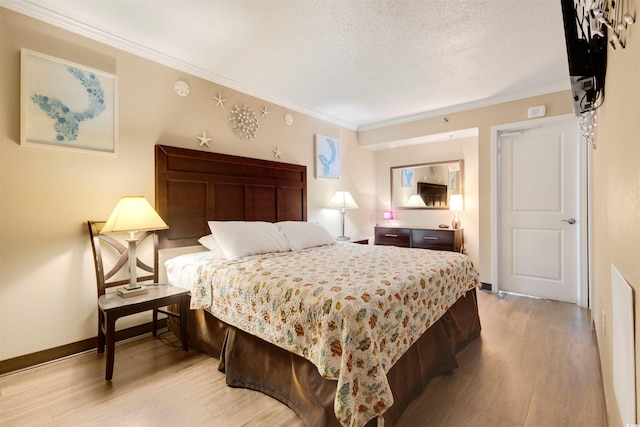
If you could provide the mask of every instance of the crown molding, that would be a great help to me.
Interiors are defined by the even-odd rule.
[[[189,74],[243,93],[303,114],[353,130],[357,130],[358,126],[340,119],[308,109],[252,87],[241,83],[224,75],[218,74],[130,41],[111,33],[103,31],[63,15],[52,9],[39,4],[35,4],[27,0],[0,0],[0,6],[8,9],[104,44],[144,58]]]
[[[409,123],[453,113],[491,106],[503,103],[570,89],[570,84],[556,86],[540,89],[534,92],[525,92],[508,96],[484,99],[456,105],[444,108],[362,125],[351,123],[338,118],[305,108],[301,106],[237,81],[227,76],[218,74],[122,38],[116,35],[101,30],[65,16],[48,7],[25,0],[0,0],[0,6],[107,45],[144,58],[237,91],[303,114],[352,130],[360,132]],[[54,6],[55,2],[49,3]]]

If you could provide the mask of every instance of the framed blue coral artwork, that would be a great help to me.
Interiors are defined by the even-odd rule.
[[[316,135],[316,178],[340,179],[340,159],[339,140],[321,135]]]
[[[414,185],[414,172],[413,168],[403,168],[402,171],[402,187],[413,187]]]
[[[116,76],[108,73],[22,48],[21,55],[21,144],[56,148],[86,150],[107,153],[115,153],[117,136],[116,85]]]

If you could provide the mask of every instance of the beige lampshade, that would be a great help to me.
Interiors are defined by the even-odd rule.
[[[406,207],[426,207],[426,205],[424,201],[420,195],[416,194],[412,195],[411,195],[405,204]]]
[[[463,196],[460,194],[452,194],[450,197],[449,207],[451,211],[462,211],[463,209]]]
[[[357,209],[358,205],[348,191],[337,191],[327,206],[328,208],[343,209]]]
[[[121,198],[102,229],[100,233],[119,232],[128,232],[167,229],[167,225],[143,196],[126,196]]]

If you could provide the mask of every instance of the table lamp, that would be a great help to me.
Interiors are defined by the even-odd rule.
[[[345,235],[345,209],[357,209],[358,205],[348,191],[337,191],[327,206],[329,208],[340,209],[341,215],[341,228],[342,234],[336,238],[338,240],[349,240],[350,238]]]
[[[458,211],[463,210],[463,196],[460,194],[453,194],[450,196],[449,209],[455,212],[454,217],[452,223],[452,229],[459,229],[461,225],[460,221],[458,217]]]
[[[383,214],[383,218],[386,222],[386,225],[389,225],[389,221],[394,219],[394,215],[393,211],[384,211]]]
[[[141,231],[152,231],[156,230],[167,229],[167,225],[143,196],[126,196],[121,198],[102,229],[100,233],[129,232],[129,239],[125,239],[128,243],[130,280],[128,285],[118,289],[118,294],[125,297],[148,293],[148,290],[140,285],[137,281],[136,266],[137,262],[136,249],[138,241],[135,237],[135,233]]]

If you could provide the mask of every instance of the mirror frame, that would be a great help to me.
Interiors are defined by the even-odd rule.
[[[464,159],[453,159],[455,160],[433,162],[396,166],[390,167],[390,208],[393,210],[449,210],[449,199],[450,194],[461,194],[464,196]],[[394,183],[394,171],[401,170],[407,168],[414,168],[449,165],[450,164],[459,163],[459,173],[460,191],[456,193],[450,193],[447,182],[447,197],[446,206],[418,206],[414,207],[406,206],[398,206],[394,205],[394,188],[400,188],[401,182]],[[416,195],[417,193],[418,182],[417,181],[413,184]]]

